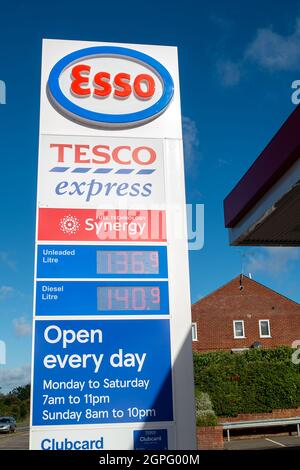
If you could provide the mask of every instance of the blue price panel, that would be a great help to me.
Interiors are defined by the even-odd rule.
[[[86,424],[173,421],[171,357],[170,348],[170,328],[168,320],[73,320],[35,320],[33,420],[33,426],[79,425]]]
[[[168,278],[167,263],[167,250],[166,246],[119,246],[69,245],[38,245],[37,268],[37,277],[40,278],[108,278]]]
[[[168,281],[150,281],[137,282],[129,281],[106,281],[36,281],[36,316],[63,315],[150,315],[169,314]]]

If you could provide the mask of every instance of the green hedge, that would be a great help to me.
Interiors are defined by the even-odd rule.
[[[194,367],[196,390],[200,392],[205,392],[209,394],[215,413],[219,416],[235,416],[240,413],[252,413],[269,412],[275,409],[284,409],[300,407],[300,366],[292,363],[291,357],[294,350],[288,347],[282,347],[274,349],[258,349],[246,351],[241,353],[215,352],[203,354],[194,353]]]
[[[24,420],[29,417],[30,403],[30,384],[20,387],[15,388],[10,392],[6,394],[1,394],[0,390],[0,416],[11,416],[15,418],[18,422]]]

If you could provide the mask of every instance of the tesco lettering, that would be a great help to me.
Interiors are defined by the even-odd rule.
[[[108,145],[99,145],[91,146],[87,144],[70,144],[54,143],[49,145],[51,149],[55,149],[56,153],[56,161],[59,163],[64,163],[71,160],[74,164],[106,164],[112,161],[120,165],[130,165],[134,162],[139,165],[152,165],[156,160],[157,156],[155,151],[153,148],[146,146],[141,146],[133,148],[129,145],[122,145],[112,148]]]
[[[108,71],[99,71],[92,77],[90,76],[91,70],[91,66],[84,64],[78,64],[72,68],[71,75],[72,82],[71,83],[70,90],[76,97],[84,97],[92,95],[98,97],[105,98],[113,94],[113,97],[127,99],[133,94],[137,99],[148,100],[152,98],[155,92],[155,80],[150,74],[139,74],[135,77],[133,77],[128,73],[120,72],[113,77]]]

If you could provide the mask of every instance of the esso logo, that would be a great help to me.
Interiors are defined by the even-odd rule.
[[[89,96],[93,93],[95,97],[108,97],[112,92],[115,97],[128,99],[134,91],[137,98],[148,100],[152,98],[155,92],[155,80],[150,74],[140,74],[135,77],[132,85],[131,80],[132,78],[130,74],[126,73],[119,73],[113,78],[109,72],[101,71],[96,73],[93,79],[93,87],[89,85],[90,80],[91,66],[82,64],[78,64],[73,67],[71,73],[72,83],[71,81],[70,90],[75,96],[82,97]]]
[[[174,92],[174,85],[171,75],[161,63],[146,54],[127,48],[108,46],[99,46],[84,49],[71,53],[60,60],[52,69],[50,73],[47,86],[48,96],[51,103],[57,110],[68,118],[85,125],[119,129],[129,127],[135,127],[146,123],[156,118],[164,112],[172,100]]]

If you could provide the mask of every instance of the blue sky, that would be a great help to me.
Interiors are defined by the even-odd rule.
[[[177,2],[166,0],[147,3],[138,1],[84,4],[80,2],[52,0],[49,4],[17,1],[3,2],[0,8],[0,80],[5,81],[7,88],[7,105],[0,105],[0,195],[1,199],[0,266],[0,339],[7,343],[7,366],[0,366],[0,385],[5,389],[27,380],[30,361],[34,239],[41,47],[42,38],[86,40],[171,45],[177,45],[179,49],[182,108],[186,155],[186,189],[188,203],[205,203],[205,247],[200,252],[190,252],[191,294],[194,301],[220,286],[241,272],[243,262],[245,272],[252,272],[255,279],[300,302],[299,279],[300,250],[296,249],[245,249],[229,247],[227,234],[224,228],[222,201],[293,109],[291,84],[293,80],[300,79],[300,2],[289,0],[288,5],[283,1],[253,1],[248,3],[235,0],[191,1]]]

